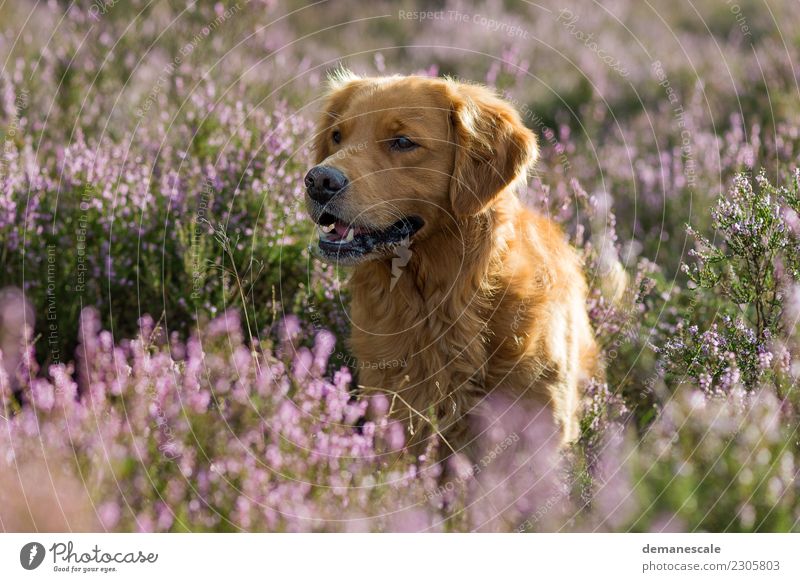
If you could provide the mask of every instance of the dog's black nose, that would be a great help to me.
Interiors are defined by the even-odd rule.
[[[307,191],[310,197],[317,202],[324,204],[328,202],[336,195],[345,189],[348,183],[346,176],[340,171],[334,168],[325,166],[315,166],[306,175],[304,181]]]

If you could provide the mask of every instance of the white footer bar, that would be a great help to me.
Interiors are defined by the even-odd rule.
[[[637,580],[774,580],[800,580],[800,536],[787,534],[337,534],[0,534],[0,580],[45,580],[88,579],[122,581],[161,580],[170,575],[196,576],[200,579],[237,576],[229,579],[353,581],[367,579],[384,581],[437,580],[472,580],[607,579],[616,581]]]

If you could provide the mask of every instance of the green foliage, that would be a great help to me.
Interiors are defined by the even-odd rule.
[[[795,421],[781,411],[781,403],[768,388],[753,396],[736,391],[730,397],[709,399],[699,391],[682,390],[670,401],[646,436],[634,449],[621,454],[625,461],[614,469],[625,474],[633,486],[629,501],[637,506],[624,530],[651,531],[655,528],[671,531],[755,532],[778,532],[797,531],[800,526],[800,487],[796,478],[798,453]]]
[[[795,281],[800,280],[800,237],[783,221],[786,211],[800,212],[798,200],[798,175],[786,186],[773,186],[763,172],[756,177],[755,183],[744,174],[737,175],[727,197],[721,198],[713,212],[714,226],[723,241],[717,245],[690,229],[698,239],[699,249],[693,252],[697,262],[685,269],[689,278],[698,287],[720,295],[732,305],[740,307],[737,315],[743,316],[753,327],[758,338],[767,330],[773,334],[779,331],[781,311],[781,290],[788,280]]]
[[[695,262],[683,268],[689,279],[688,301],[683,300],[671,325],[662,326],[666,337],[661,354],[661,365],[667,370],[669,381],[674,384],[692,380],[705,390],[727,392],[739,382],[752,389],[763,382],[783,383],[788,376],[786,353],[781,341],[790,330],[785,329],[783,313],[786,295],[800,280],[800,239],[795,218],[798,214],[798,172],[783,186],[772,185],[763,172],[753,180],[743,173],[736,177],[727,196],[720,198],[712,214],[718,239],[711,240],[690,229],[698,241],[698,248],[691,252]]]

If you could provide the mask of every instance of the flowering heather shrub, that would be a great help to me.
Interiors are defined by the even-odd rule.
[[[96,311],[83,311],[76,364],[51,366],[46,377],[37,376],[35,367],[18,376],[21,384],[13,391],[6,372],[0,374],[2,471],[37,461],[64,468],[68,478],[85,484],[100,528],[123,531],[352,531],[359,530],[430,531],[459,529],[510,530],[550,498],[562,499],[556,432],[545,410],[534,414],[513,402],[489,403],[479,461],[471,464],[458,454],[441,465],[403,453],[404,427],[387,417],[392,401],[383,395],[360,401],[352,396],[349,371],[343,367],[330,376],[324,375],[337,340],[327,331],[318,332],[311,349],[294,345],[299,330],[290,322],[282,327],[280,345],[251,351],[245,343],[239,318],[231,311],[212,321],[186,343],[165,339],[150,317],[143,317],[138,338],[114,346],[109,332],[101,329]],[[440,478],[443,465],[450,468],[446,478]],[[559,512],[553,511],[547,523],[552,524]]]
[[[699,259],[697,264],[688,270],[691,281],[702,288],[715,290],[734,304],[749,306],[745,316],[754,324],[757,337],[767,330],[776,332],[781,321],[781,288],[787,279],[790,284],[800,277],[800,238],[796,223],[800,205],[800,172],[796,171],[788,187],[776,187],[770,184],[763,172],[756,177],[757,190],[745,174],[736,178],[727,198],[721,199],[713,212],[715,228],[724,235],[725,249],[719,248],[698,234],[701,248],[693,254]]]
[[[49,305],[48,312],[61,328],[58,334],[70,354],[80,305],[96,305],[102,314],[136,314],[142,305],[155,314],[165,313],[169,327],[185,332],[196,317],[210,317],[227,306],[247,306],[254,331],[270,325],[275,311],[294,308],[295,298],[320,293],[332,275],[321,267],[308,268],[306,248],[309,229],[300,204],[302,177],[306,167],[304,143],[296,136],[307,134],[309,123],[280,107],[271,113],[245,108],[242,102],[217,104],[195,93],[191,108],[210,116],[195,131],[183,125],[171,131],[188,135],[183,146],[171,146],[162,135],[152,140],[128,137],[138,154],[130,155],[130,146],[86,139],[80,135],[65,147],[57,147],[54,166],[40,165],[31,147],[10,147],[0,204],[5,209],[0,228],[10,262],[0,277],[1,283],[22,286],[37,305]],[[135,321],[118,320],[117,331],[127,336],[135,331]],[[297,292],[301,285],[310,288],[305,294]]]
[[[680,390],[666,406],[640,443],[634,447],[626,446],[619,440],[608,448],[605,469],[617,482],[625,481],[634,489],[621,494],[616,490],[607,493],[620,496],[613,507],[603,507],[599,513],[607,515],[605,527],[626,531],[688,531],[773,532],[800,531],[800,485],[797,477],[800,472],[796,417],[768,387],[750,394],[738,386],[727,395],[709,398],[703,391],[690,389]]]
[[[789,411],[768,388],[750,396],[739,388],[726,397],[709,398],[699,391],[682,391],[667,405],[642,442],[633,449],[620,437],[619,426],[597,421],[607,413],[594,405],[588,417],[589,429],[604,435],[593,472],[591,496],[580,501],[570,489],[567,466],[556,452],[557,435],[546,412],[527,410],[517,402],[489,402],[477,461],[471,463],[458,454],[439,465],[402,454],[403,427],[387,418],[391,400],[381,395],[368,401],[354,399],[349,389],[350,374],[342,368],[331,377],[323,375],[336,340],[327,332],[319,332],[312,349],[293,349],[293,330],[286,331],[275,351],[247,349],[238,316],[228,312],[186,343],[165,340],[150,318],[143,318],[139,337],[115,347],[92,309],[82,313],[81,345],[75,366],[53,365],[46,377],[32,376],[13,392],[7,374],[0,374],[2,461],[5,470],[39,464],[48,467],[56,495],[62,482],[81,482],[90,497],[95,526],[85,512],[75,513],[81,497],[66,501],[60,511],[72,526],[127,531],[345,531],[368,530],[413,531],[550,531],[564,529],[662,530],[672,528],[783,531],[797,528],[798,507],[796,426]],[[609,403],[610,395],[598,386],[593,401]],[[55,493],[28,488],[28,494],[47,500]]]
[[[783,313],[784,297],[792,291],[800,279],[800,237],[795,224],[800,208],[800,174],[796,170],[786,186],[776,187],[761,172],[753,182],[747,175],[740,175],[735,179],[728,196],[721,198],[713,212],[714,225],[721,240],[715,243],[691,230],[698,239],[698,249],[690,252],[695,262],[685,268],[691,285],[706,308],[696,316],[689,315],[677,324],[674,335],[664,345],[662,359],[677,375],[692,379],[705,391],[726,393],[741,382],[749,388],[765,381],[790,380],[790,355],[781,339],[793,331],[794,321],[787,330]]]
[[[411,465],[399,462],[394,470],[388,454],[402,445],[402,428],[386,419],[387,403],[373,402],[370,419],[356,430],[356,422],[367,413],[367,401],[351,401],[348,372],[342,369],[329,380],[322,376],[335,341],[329,332],[318,333],[313,350],[302,348],[292,358],[278,359],[271,351],[250,352],[243,340],[239,318],[230,313],[214,320],[187,344],[157,342],[160,332],[146,316],[137,339],[114,346],[109,332],[100,329],[96,312],[83,312],[76,382],[72,366],[52,365],[47,378],[37,378],[22,389],[19,403],[9,392],[7,378],[3,383],[4,426],[2,432],[5,467],[32,454],[43,442],[49,458],[76,459],[74,470],[91,491],[99,521],[107,529],[154,531],[363,529],[369,521],[401,519],[380,510],[383,494],[393,491],[400,502]]]

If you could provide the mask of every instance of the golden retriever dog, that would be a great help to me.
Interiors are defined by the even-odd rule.
[[[332,80],[313,146],[316,164],[305,177],[307,210],[320,231],[315,251],[327,261],[352,268],[349,284],[352,298],[350,348],[358,361],[359,385],[366,391],[387,393],[394,415],[406,425],[411,444],[418,446],[435,432],[454,450],[471,452],[476,435],[471,417],[480,414],[481,403],[493,393],[547,405],[566,445],[580,436],[578,419],[582,384],[601,371],[597,348],[586,310],[587,287],[579,258],[560,229],[546,218],[522,206],[515,192],[538,157],[537,138],[522,122],[516,110],[486,87],[443,79],[408,76],[362,78],[340,71]]]

